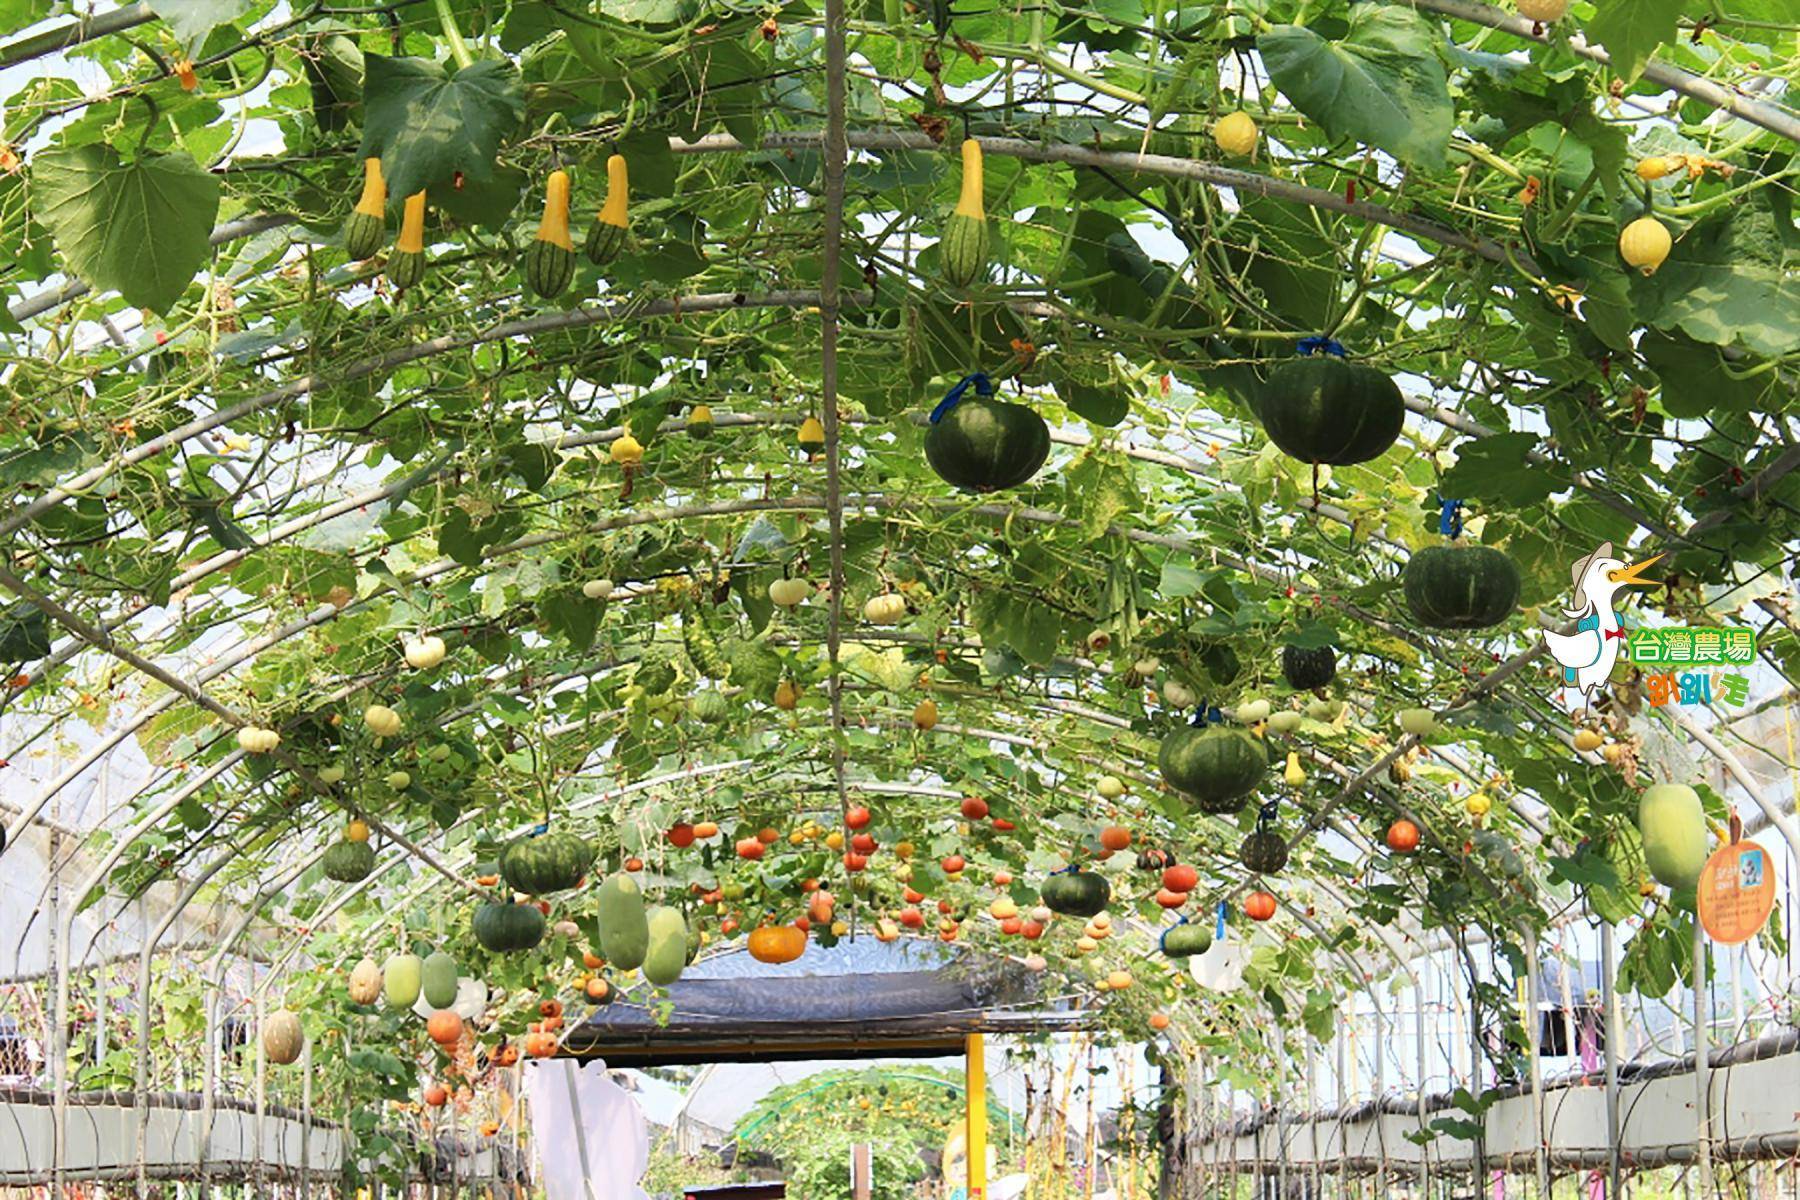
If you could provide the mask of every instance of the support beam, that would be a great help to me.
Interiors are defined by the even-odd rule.
[[[1683,69],[1652,59],[1643,67],[1642,78],[1796,142],[1800,142],[1800,117],[1769,103],[1760,101]],[[1603,47],[1590,43],[1578,33],[1560,31],[1476,0],[1404,0],[1415,8],[1485,26],[1537,44],[1560,44],[1579,57],[1610,67],[1612,57]]]

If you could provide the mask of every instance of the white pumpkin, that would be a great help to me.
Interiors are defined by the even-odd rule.
[[[582,587],[583,596],[591,600],[606,600],[613,594],[615,586],[612,580],[605,578],[600,578],[586,581]]]
[[[866,620],[875,625],[893,625],[899,623],[906,614],[907,608],[905,598],[897,593],[885,593],[870,598],[865,604],[863,612]]]
[[[280,734],[274,730],[253,725],[238,729],[237,740],[239,747],[247,753],[262,754],[273,751],[280,743]]]
[[[426,635],[406,642],[403,651],[405,660],[409,666],[416,670],[428,670],[440,664],[446,656],[447,651],[444,639],[435,635]]]
[[[813,585],[804,578],[782,578],[771,582],[768,588],[769,599],[776,605],[784,607],[794,607],[803,603],[813,592]]]
[[[1403,732],[1416,736],[1423,737],[1432,733],[1437,728],[1437,719],[1435,714],[1430,708],[1409,708],[1401,711],[1398,715],[1398,722]]]
[[[401,730],[403,722],[399,713],[391,707],[379,704],[372,704],[365,709],[363,719],[368,728],[378,736],[389,737],[396,735]]]

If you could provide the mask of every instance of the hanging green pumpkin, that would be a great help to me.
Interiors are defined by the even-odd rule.
[[[535,904],[485,903],[476,908],[472,921],[472,930],[477,940],[484,948],[497,953],[512,953],[532,949],[542,941],[546,926],[545,916]]]
[[[1266,775],[1268,760],[1264,744],[1246,730],[1216,725],[1204,727],[1184,726],[1164,737],[1159,752],[1159,770],[1172,787],[1194,799],[1203,812],[1223,814],[1237,811]]]
[[[1403,591],[1409,609],[1418,623],[1431,628],[1461,630],[1488,628],[1505,620],[1516,608],[1521,586],[1519,571],[1507,554],[1487,546],[1464,544],[1426,546],[1412,555],[1403,571]]]
[[[1312,464],[1349,465],[1379,458],[1398,438],[1404,424],[1405,402],[1394,381],[1377,369],[1327,354],[1289,360],[1274,370],[1260,395],[1259,414],[1269,437],[1285,454]]]
[[[983,494],[1017,486],[1030,480],[1047,460],[1051,444],[1049,429],[1043,418],[1030,408],[980,395],[962,398],[931,425],[924,442],[927,460],[937,474],[952,486]]]
[[[1286,838],[1274,830],[1260,827],[1245,838],[1239,849],[1239,860],[1248,870],[1261,875],[1271,875],[1279,873],[1287,865],[1289,858],[1289,848]]]
[[[1301,691],[1313,690],[1330,684],[1335,677],[1337,668],[1336,654],[1332,647],[1304,647],[1288,644],[1283,647],[1281,664],[1283,676],[1291,688]]]
[[[1040,887],[1040,897],[1044,906],[1059,914],[1071,916],[1092,917],[1105,909],[1111,898],[1111,889],[1105,878],[1094,872],[1064,871],[1050,875]]]
[[[577,835],[560,832],[549,832],[538,836],[526,836],[509,843],[500,854],[500,873],[509,887],[516,891],[536,895],[559,891],[574,887],[590,868],[595,856],[594,847]]]
[[[327,849],[321,861],[322,872],[327,878],[344,883],[357,883],[367,878],[374,869],[376,859],[375,850],[365,841],[341,840]]]

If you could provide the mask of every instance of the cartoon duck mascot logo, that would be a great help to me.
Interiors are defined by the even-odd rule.
[[[1563,612],[1576,623],[1572,634],[1546,630],[1544,636],[1551,654],[1562,667],[1565,684],[1574,688],[1581,696],[1583,706],[1592,707],[1596,692],[1609,678],[1627,636],[1614,605],[1614,595],[1625,586],[1656,586],[1656,581],[1642,578],[1642,573],[1664,556],[1658,555],[1630,565],[1613,556],[1612,542],[1603,542],[1593,553],[1574,563],[1572,570],[1572,602]]]

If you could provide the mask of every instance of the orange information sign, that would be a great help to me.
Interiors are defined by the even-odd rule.
[[[1723,944],[1739,944],[1756,935],[1766,923],[1774,904],[1776,884],[1773,864],[1766,850],[1754,842],[1734,841],[1715,852],[1707,861],[1697,885],[1698,913],[1704,928],[1714,941]]]

